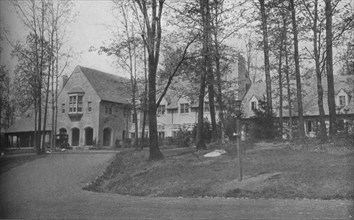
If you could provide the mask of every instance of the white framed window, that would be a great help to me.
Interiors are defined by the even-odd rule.
[[[70,95],[69,98],[69,113],[82,113],[83,105],[83,96],[81,95]]]
[[[180,104],[180,113],[189,113],[189,104],[187,103],[184,103]]]
[[[165,113],[165,105],[159,105],[157,109],[157,114],[160,115],[164,115]]]

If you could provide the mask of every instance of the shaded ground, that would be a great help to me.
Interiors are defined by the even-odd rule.
[[[217,197],[282,198],[339,199],[354,199],[354,156],[352,147],[340,146],[335,149],[330,145],[322,146],[317,145],[301,147],[284,143],[260,143],[246,146],[246,152],[243,157],[244,181],[240,182],[237,179],[237,165],[236,150],[234,145],[226,145],[218,148],[226,149],[227,153],[219,157],[213,158],[206,158],[202,156],[212,150],[196,152],[194,148],[164,150],[165,159],[157,162],[147,161],[149,151],[127,151],[117,155],[102,176],[85,189],[102,192],[110,192],[129,195],[146,196],[191,197]]]
[[[0,174],[1,174],[13,168],[31,161],[44,157],[46,155],[37,155],[34,153],[25,153],[23,154],[15,154],[11,155],[3,156],[0,157]]]
[[[0,175],[0,218],[24,219],[352,219],[353,205],[351,201],[284,200],[265,200],[213,198],[187,198],[135,197],[104,193],[98,193],[82,190],[83,186],[94,179],[108,164],[115,154],[110,152],[53,154],[18,166]]]

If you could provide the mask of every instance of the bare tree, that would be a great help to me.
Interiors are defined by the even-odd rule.
[[[272,111],[272,97],[271,80],[270,73],[269,54],[268,35],[267,18],[268,16],[266,12],[265,0],[259,0],[260,6],[260,11],[262,24],[263,42],[264,59],[265,65],[266,86],[267,102],[267,106],[266,110],[269,115]]]
[[[157,108],[156,101],[156,78],[157,68],[159,61],[160,54],[161,36],[162,31],[161,26],[162,13],[165,0],[152,0],[149,6],[146,1],[142,0],[135,0],[143,17],[147,32],[143,42],[147,45],[148,59],[148,69],[149,93],[148,97],[149,97],[148,103],[149,109],[149,148],[150,152],[149,159],[152,160],[157,160],[162,158],[163,156],[159,148],[158,141],[156,112]]]
[[[290,8],[292,19],[293,38],[294,48],[295,69],[295,73],[297,93],[297,104],[298,112],[297,110],[298,116],[298,122],[299,132],[300,138],[304,138],[305,134],[304,125],[303,113],[302,92],[301,76],[300,69],[299,53],[298,36],[298,32],[296,16],[296,12],[294,0],[290,0]]]
[[[334,86],[333,65],[333,48],[332,43],[333,39],[332,26],[332,9],[333,11],[331,0],[325,0],[325,4],[326,26],[326,71],[327,75],[328,95],[329,119],[329,131],[330,135],[334,135],[336,133],[335,122],[336,124],[335,97]]]
[[[320,126],[320,137],[321,141],[325,141],[327,137],[326,127],[325,120],[325,115],[323,103],[323,95],[322,76],[323,68],[321,71],[321,60],[320,62],[322,50],[321,34],[323,30],[323,21],[325,20],[320,20],[318,14],[318,0],[314,0],[313,5],[311,3],[303,1],[303,6],[307,9],[302,11],[308,19],[307,19],[312,30],[313,34],[312,38],[313,42],[313,50],[312,57],[315,61],[315,66],[317,81],[317,89],[319,114]]]

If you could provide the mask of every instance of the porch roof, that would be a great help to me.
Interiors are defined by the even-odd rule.
[[[22,118],[18,120],[11,126],[7,129],[6,129],[4,133],[7,134],[13,133],[30,132],[34,132],[34,118],[30,117],[25,117],[27,118]],[[50,131],[52,123],[47,120],[46,127],[46,131]],[[43,126],[43,120],[42,122],[42,128]]]

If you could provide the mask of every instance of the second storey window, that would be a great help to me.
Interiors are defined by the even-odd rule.
[[[189,113],[189,104],[187,103],[182,103],[184,104],[180,104],[180,113]]]
[[[90,113],[92,110],[92,102],[88,102],[87,107],[87,109]]]
[[[82,113],[82,105],[83,101],[82,103],[83,97],[80,95],[72,95],[70,96],[69,97],[69,113]]]
[[[111,115],[112,113],[112,107],[110,106],[105,106],[105,114],[107,114]]]
[[[63,102],[62,107],[62,113],[65,113],[65,104]]]
[[[157,114],[160,115],[164,115],[165,113],[165,105],[160,105],[157,110]]]
[[[346,101],[345,96],[339,96],[339,106],[345,106],[346,105]]]

